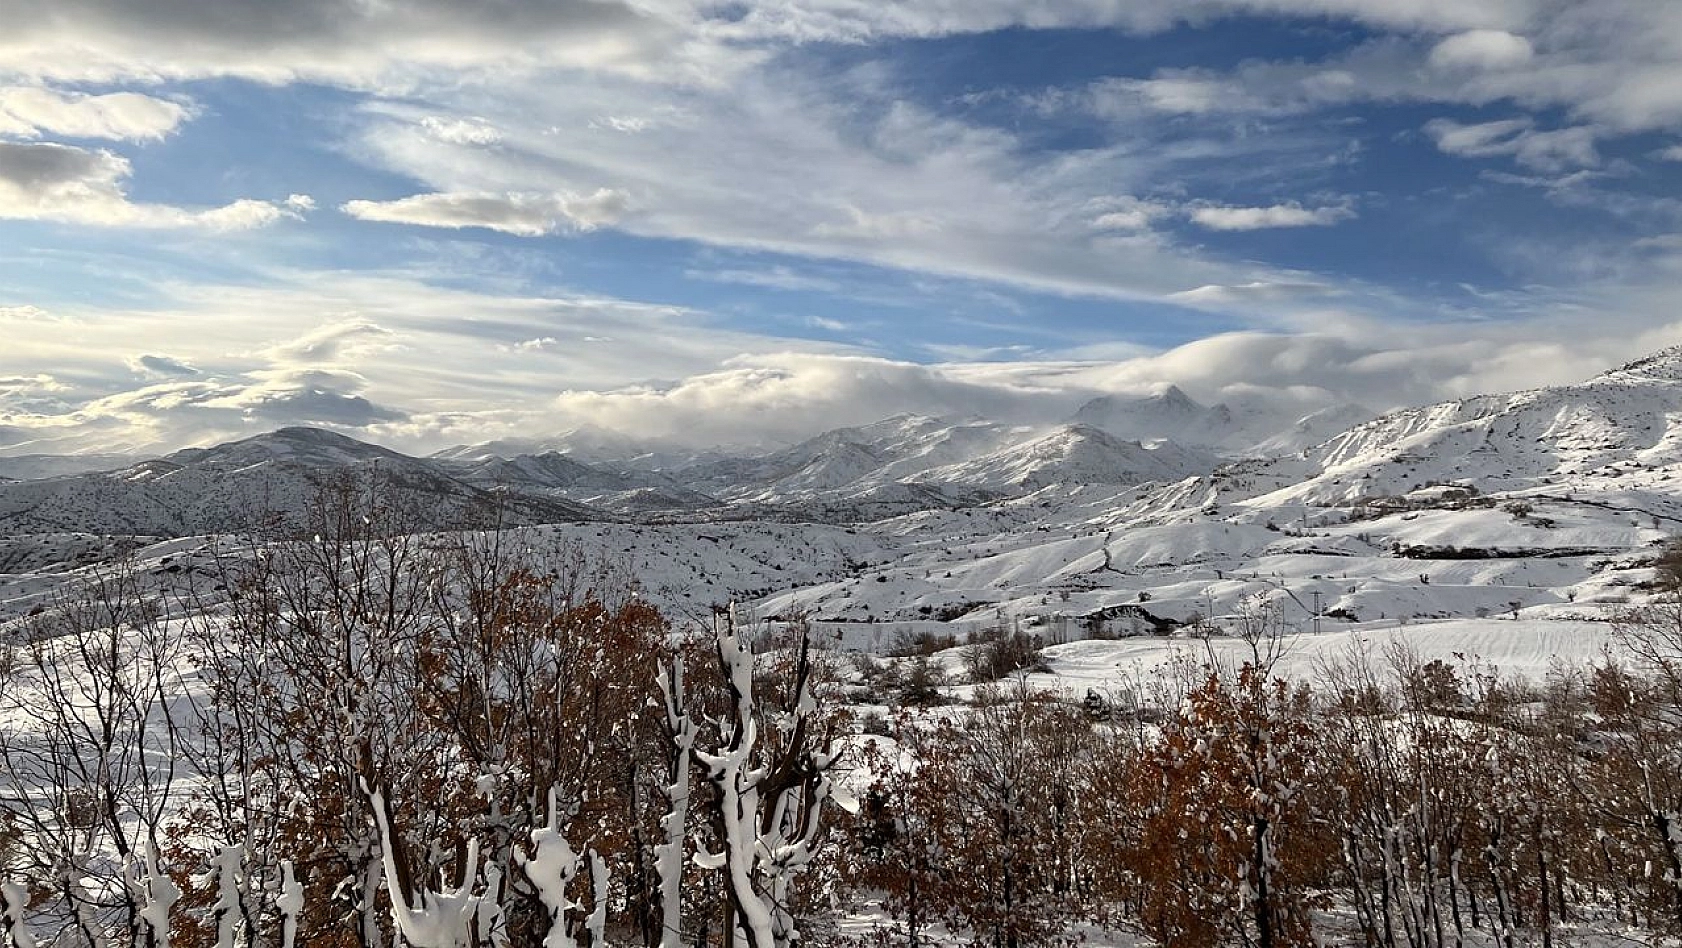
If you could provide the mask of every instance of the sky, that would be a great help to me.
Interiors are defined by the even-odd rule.
[[[1626,0],[415,0],[0,0],[0,307],[0,454],[162,451],[308,423],[411,451],[595,426],[699,445],[775,444],[905,411],[1052,422],[1097,393],[1146,394],[1175,383],[1196,398],[1298,413],[1355,401],[1375,409],[1579,380],[1682,338],[1682,3]]]

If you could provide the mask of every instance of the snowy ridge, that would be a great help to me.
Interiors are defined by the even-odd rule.
[[[1317,441],[1301,442],[1318,434],[1318,441],[1372,415],[1358,406],[1337,406],[1300,419],[1281,407],[1260,401],[1204,406],[1173,385],[1147,397],[1099,396],[1080,407],[1070,420],[1076,424],[1093,426],[1121,439],[1149,442],[1166,439],[1202,449],[1233,456],[1267,455],[1294,452]]]
[[[397,512],[423,527],[464,527],[498,518],[513,524],[593,518],[594,513],[577,504],[525,494],[499,494],[457,480],[436,465],[340,435],[315,429],[289,428],[210,448],[189,449],[119,470],[0,484],[0,529],[9,534],[69,532],[164,536],[227,532],[294,533],[309,529],[313,510],[337,484],[362,489],[378,482],[403,509]]]
[[[1274,457],[1295,454],[1316,446],[1349,429],[1372,419],[1376,414],[1361,404],[1345,404],[1327,408],[1299,418],[1291,427],[1253,445],[1246,453],[1257,457]]]
[[[94,454],[65,455],[36,454],[0,457],[0,480],[28,480],[67,475],[120,469],[136,462],[136,456],[122,454]]]
[[[925,482],[964,485],[1001,492],[1024,489],[1032,490],[1053,485],[1132,485],[1153,481],[1174,481],[1213,468],[1218,460],[1211,454],[1169,443],[1148,448],[1136,441],[1124,441],[1094,427],[1067,424],[1037,438],[967,461],[921,472],[915,479]]]

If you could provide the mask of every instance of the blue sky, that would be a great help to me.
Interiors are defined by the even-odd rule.
[[[900,0],[588,0],[366,5],[344,0],[228,0],[211,8],[178,0],[62,0],[58,16],[40,18],[24,0],[0,0],[12,29],[0,41],[0,418],[0,452],[163,449],[293,424],[324,424],[411,450],[595,424],[691,442],[776,442],[905,410],[1053,421],[1092,395],[1180,385],[1203,401],[1244,401],[1288,416],[1354,400],[1373,408],[1573,380],[1682,339],[1682,7],[1617,0],[1046,0]]]

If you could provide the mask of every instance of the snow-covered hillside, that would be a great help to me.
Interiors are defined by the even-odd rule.
[[[1116,395],[1096,397],[1079,408],[1070,421],[1095,427],[1123,439],[1150,442],[1164,439],[1230,456],[1270,456],[1298,452],[1373,416],[1370,410],[1355,404],[1335,405],[1298,418],[1288,407],[1264,400],[1223,402],[1209,407],[1198,402],[1172,384],[1151,396],[1130,398]]]
[[[361,550],[376,579],[393,548],[415,554],[404,588],[429,610],[455,568],[486,576],[491,548],[513,594],[532,583],[568,605],[589,589],[611,602],[655,605],[679,632],[712,629],[730,602],[770,649],[792,620],[808,621],[836,689],[872,736],[949,712],[955,740],[999,708],[997,677],[1014,674],[1023,691],[1062,722],[1111,721],[1160,737],[1153,715],[1184,713],[1208,666],[1230,667],[1269,649],[1271,673],[1337,688],[1327,669],[1363,660],[1398,676],[1428,663],[1453,692],[1437,706],[1446,735],[1472,723],[1468,702],[1516,708],[1563,690],[1528,687],[1618,652],[1620,622],[1653,594],[1658,556],[1682,528],[1682,352],[1669,351],[1577,385],[1445,402],[1368,419],[1356,408],[1309,417],[1267,443],[1289,453],[1227,461],[1197,444],[1241,412],[1206,410],[1171,390],[1145,405],[1088,406],[1088,420],[1123,429],[1130,412],[1182,418],[1186,439],[1134,439],[1085,421],[1044,427],[906,415],[832,432],[768,454],[578,456],[537,443],[468,449],[419,459],[327,432],[296,428],[129,465],[122,470],[0,482],[0,643],[57,642],[37,629],[72,629],[93,612],[73,594],[89,587],[152,605],[129,633],[188,639],[183,629],[228,633],[227,615],[258,601],[238,579],[244,565],[346,563],[334,551]],[[340,511],[353,531],[408,524],[393,546],[346,544],[313,535],[310,516],[340,484],[352,489]],[[160,690],[203,688],[200,668],[183,662]],[[605,627],[591,618],[582,654],[607,655]],[[1021,649],[1007,666],[987,664],[1000,645]],[[618,673],[590,673],[586,684],[619,688]],[[368,508],[374,483],[396,518]],[[260,574],[266,590],[301,574]]]
[[[27,480],[100,471],[114,470],[129,466],[140,459],[136,455],[92,453],[74,455],[26,454],[0,458],[0,481],[13,480]]]
[[[25,607],[62,578],[148,541],[108,541],[109,534],[164,537],[243,530],[273,510],[299,526],[325,481],[377,471],[429,514],[433,529],[469,525],[477,512],[496,508],[505,526],[550,522],[526,540],[622,561],[650,599],[680,617],[706,616],[711,606],[734,598],[762,616],[807,614],[855,645],[934,625],[960,634],[1000,623],[1035,629],[1054,639],[1229,625],[1246,610],[1266,605],[1293,631],[1363,632],[1455,622],[1499,637],[1555,621],[1600,623],[1641,598],[1658,545],[1682,528],[1682,352],[1669,350],[1577,385],[1457,400],[1361,420],[1357,407],[1303,419],[1292,430],[1305,439],[1344,418],[1358,423],[1287,456],[1229,462],[1176,441],[1131,441],[1089,423],[1042,427],[905,415],[833,432],[769,454],[680,459],[672,470],[653,470],[647,458],[590,459],[541,450],[502,457],[481,448],[416,459],[329,433],[292,428],[214,448],[186,451],[116,471],[0,484],[0,561],[8,612]],[[1151,415],[1207,427],[1214,413],[1169,390],[1143,404],[1090,405],[1082,412],[1093,422]]]
[[[297,532],[314,528],[315,511],[338,484],[365,490],[377,482],[400,509],[396,513],[420,527],[463,527],[495,521],[517,524],[592,518],[593,513],[576,504],[527,492],[495,493],[454,478],[437,465],[324,430],[288,428],[210,448],[185,450],[114,471],[61,476],[0,484],[0,528],[6,535],[72,532],[165,536],[230,532]]]

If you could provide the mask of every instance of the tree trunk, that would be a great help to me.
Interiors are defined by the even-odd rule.
[[[1252,855],[1256,876],[1254,917],[1257,928],[1257,948],[1274,948],[1275,939],[1274,922],[1269,887],[1270,873],[1267,864],[1267,834],[1269,830],[1269,822],[1265,816],[1256,816],[1252,829],[1254,838]]]
[[[1654,825],[1663,846],[1669,874],[1668,879],[1672,892],[1678,925],[1682,928],[1682,858],[1674,832],[1674,821],[1670,813],[1654,808],[1652,814]]]
[[[1459,847],[1455,846],[1450,851],[1449,860],[1448,892],[1455,935],[1455,948],[1462,948],[1464,941],[1464,928],[1459,897],[1459,865],[1461,854]]]

